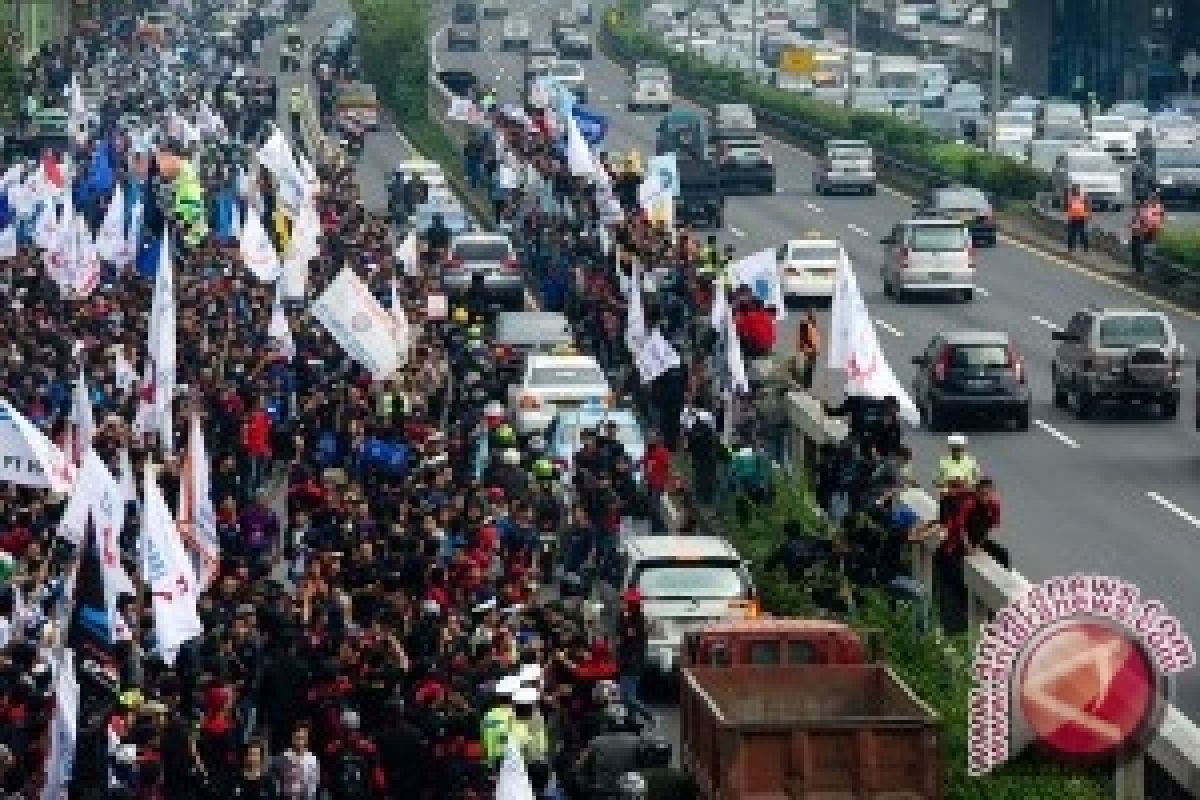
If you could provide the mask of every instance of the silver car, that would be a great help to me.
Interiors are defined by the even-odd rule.
[[[1059,155],[1051,174],[1055,195],[1055,203],[1060,205],[1067,192],[1074,186],[1080,187],[1090,200],[1093,207],[1121,211],[1124,195],[1124,182],[1121,169],[1107,152],[1094,150],[1076,150]]]
[[[442,286],[448,293],[458,295],[465,293],[472,285],[476,275],[481,275],[490,303],[496,307],[520,309],[524,304],[524,283],[517,255],[508,237],[503,234],[480,232],[460,233],[452,239],[448,257],[442,268]]]
[[[935,216],[915,218],[895,225],[890,235],[880,241],[885,247],[884,263],[881,271],[885,294],[901,301],[910,294],[923,293],[953,293],[968,303],[973,300],[975,291],[975,266],[971,235],[966,225],[959,220]]]

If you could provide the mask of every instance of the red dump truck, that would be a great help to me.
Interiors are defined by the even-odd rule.
[[[943,776],[938,743],[939,718],[885,665],[862,663],[866,651],[854,631],[833,622],[796,620],[766,620],[706,627],[689,637],[680,690],[681,762],[705,800],[940,800],[943,796]]]

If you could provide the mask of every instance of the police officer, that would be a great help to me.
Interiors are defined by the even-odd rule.
[[[948,453],[940,458],[938,463],[934,481],[935,486],[944,491],[953,482],[960,482],[967,487],[974,487],[981,474],[979,466],[974,456],[967,452],[967,438],[962,434],[956,433],[947,436]]]
[[[492,707],[484,716],[481,723],[481,741],[484,753],[484,759],[490,768],[497,768],[502,762],[507,749],[507,743],[513,731],[514,711],[512,701],[512,694],[519,686],[520,682],[508,677],[497,682],[492,691]]]
[[[550,777],[549,760],[549,747],[546,722],[537,706],[538,692],[535,688],[524,686],[515,690],[512,695],[513,711],[510,736],[520,751],[528,770],[529,777],[536,797],[540,797],[544,792]]]

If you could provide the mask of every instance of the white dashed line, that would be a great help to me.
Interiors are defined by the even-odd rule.
[[[739,228],[730,225],[730,231],[735,237],[742,238],[746,237],[746,233]]]
[[[847,226],[850,230],[859,234],[865,237],[869,237],[871,236],[870,232],[860,226],[850,222]]]
[[[890,324],[880,319],[875,319],[874,321],[877,326],[896,337],[903,337],[904,333]]]
[[[1147,492],[1146,496],[1165,509],[1173,513],[1196,528],[1200,528],[1200,519],[1186,511],[1156,492]]]
[[[1055,331],[1060,330],[1060,326],[1042,317],[1034,315],[1036,316],[1031,316],[1031,320],[1051,330]]]
[[[811,212],[816,213],[823,213],[823,210],[819,207],[811,203],[805,203],[806,208]]]
[[[1079,444],[1074,440],[1044,421],[1039,419],[1033,420],[1034,425],[1071,449],[1079,449]]]
[[[988,290],[982,287],[975,287],[975,292],[978,296],[987,298],[991,295]]]

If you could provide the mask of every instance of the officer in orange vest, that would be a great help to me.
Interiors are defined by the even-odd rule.
[[[1078,244],[1086,252],[1088,248],[1087,223],[1090,216],[1090,206],[1087,196],[1078,185],[1073,185],[1067,194],[1063,206],[1066,212],[1067,222],[1067,241],[1068,251],[1073,252]]]

